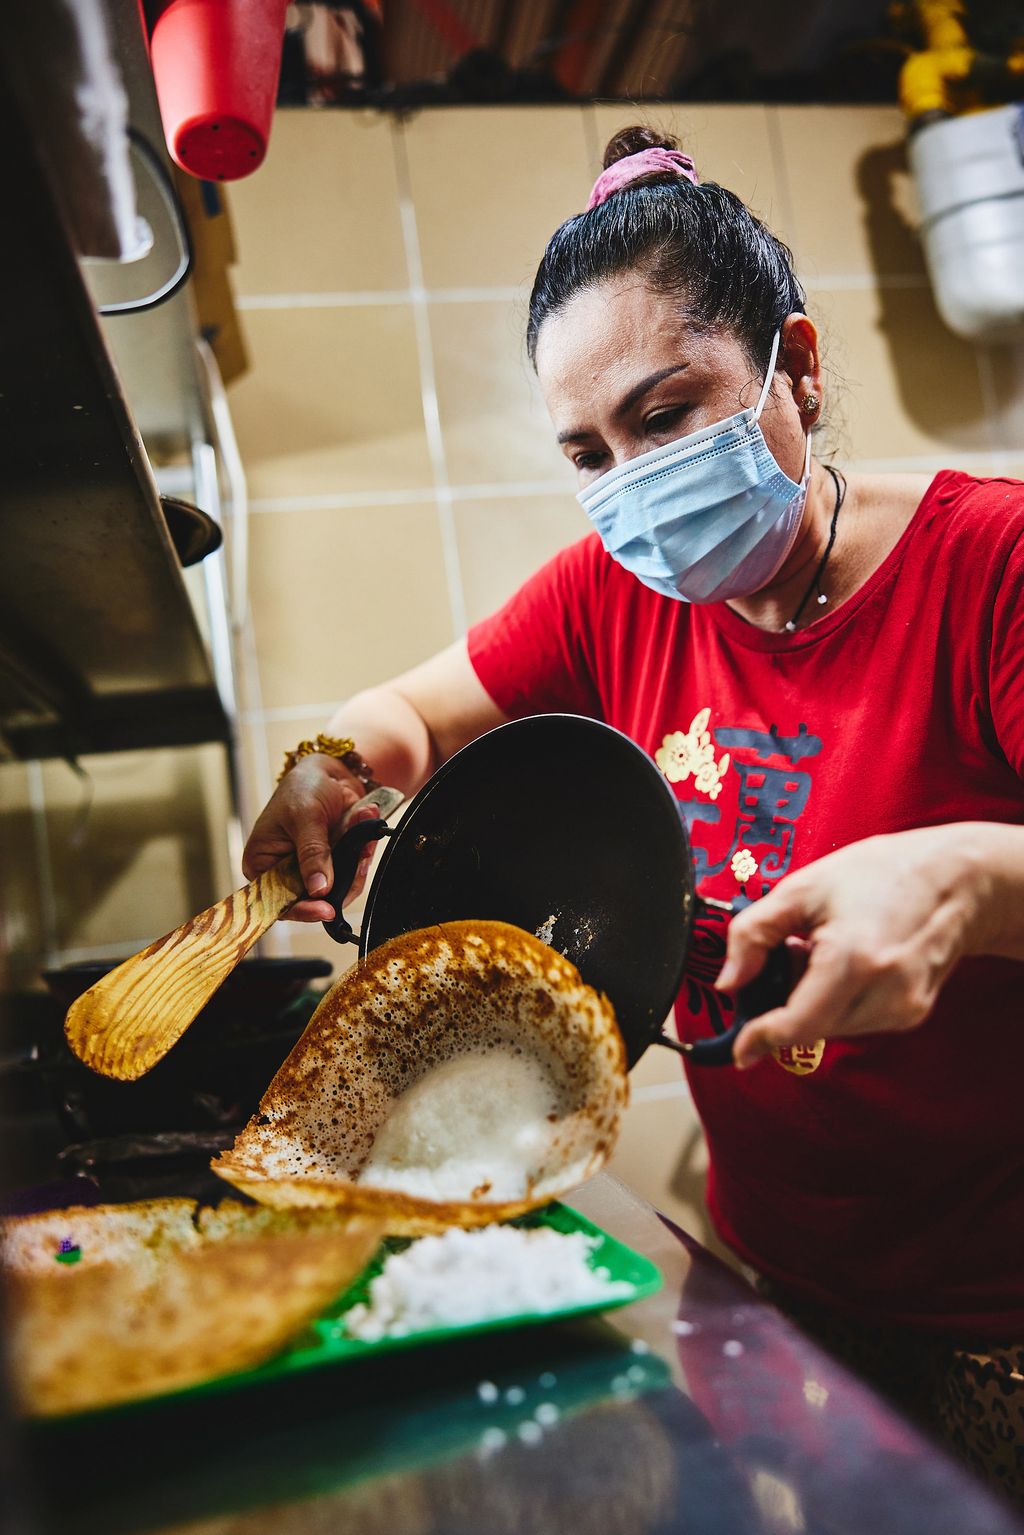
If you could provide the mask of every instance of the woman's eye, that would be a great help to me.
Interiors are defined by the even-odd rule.
[[[645,423],[646,431],[653,435],[661,435],[672,429],[680,423],[688,408],[684,406],[659,412],[649,417]]]

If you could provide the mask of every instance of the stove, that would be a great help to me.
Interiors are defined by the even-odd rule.
[[[13,999],[13,1025],[0,1062],[0,1130],[6,1145],[0,1189],[0,1213],[23,1213],[75,1203],[120,1202],[177,1195],[215,1204],[228,1187],[209,1170],[209,1161],[229,1145],[254,1112],[267,1085],[303,1031],[320,1000],[331,966],[326,960],[245,960],[197,1017],[178,1045],[146,1077],[127,1083],[99,1077],[75,1058],[63,1038],[63,1020],[68,1004],[110,966],[82,966],[46,974],[51,994],[29,993]]]

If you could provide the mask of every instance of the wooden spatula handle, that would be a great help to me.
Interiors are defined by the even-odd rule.
[[[98,1073],[121,1080],[134,1080],[152,1068],[181,1036],[205,1003],[261,935],[305,893],[296,859],[288,858],[269,868],[247,884],[109,972],[72,1004],[65,1021],[66,1038],[76,1055]]]

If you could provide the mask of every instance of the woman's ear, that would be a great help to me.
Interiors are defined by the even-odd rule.
[[[809,398],[821,402],[821,371],[817,330],[812,321],[803,313],[797,312],[788,316],[783,325],[780,352],[780,364],[791,380],[793,396],[798,407],[802,409]]]

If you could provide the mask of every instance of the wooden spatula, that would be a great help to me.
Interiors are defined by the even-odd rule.
[[[262,934],[301,897],[305,888],[295,859],[286,859],[113,969],[75,1000],[65,1018],[65,1033],[71,1049],[87,1065],[100,1074],[125,1081],[137,1079],[150,1070],[178,1040],[208,1000]]]
[[[96,1073],[124,1081],[136,1080],[150,1070],[175,1044],[213,994],[257,940],[305,893],[297,862],[290,857],[271,867],[244,886],[116,967],[75,1000],[65,1018],[65,1033],[71,1050]],[[363,808],[375,808],[385,819],[404,797],[397,791],[379,788],[352,807],[342,826],[347,826]]]

